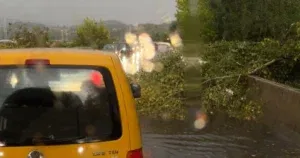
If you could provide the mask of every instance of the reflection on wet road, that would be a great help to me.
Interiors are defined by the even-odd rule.
[[[272,158],[279,157],[300,157],[300,152],[299,147],[294,143],[281,140],[273,133],[269,132],[266,128],[254,127],[249,126],[249,130],[244,126],[230,125],[217,128],[213,127],[213,128],[208,127],[206,130],[200,131],[194,131],[187,121],[169,121],[165,122],[158,120],[153,120],[142,118],[141,123],[145,158],[203,158],[220,158],[261,157],[268,157]]]

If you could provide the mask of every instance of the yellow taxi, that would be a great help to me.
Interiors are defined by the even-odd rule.
[[[115,54],[101,53],[100,51],[72,49],[36,49],[8,49],[0,50],[0,158],[142,158],[142,146],[140,129],[136,111],[134,98],[140,97],[140,89],[139,85],[129,83],[118,58]]]

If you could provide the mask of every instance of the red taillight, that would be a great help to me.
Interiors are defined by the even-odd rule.
[[[45,65],[50,65],[50,61],[47,59],[28,59],[25,61],[25,65],[40,65],[38,64]]]
[[[91,73],[91,79],[92,83],[96,86],[101,86],[103,83],[103,77],[101,73],[97,71],[95,71]]]
[[[128,152],[127,157],[128,158],[143,158],[143,154],[142,149],[136,149],[138,150],[133,150]]]

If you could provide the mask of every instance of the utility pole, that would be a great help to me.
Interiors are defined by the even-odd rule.
[[[64,30],[61,30],[61,41],[64,41]]]
[[[7,20],[5,17],[3,20],[3,27],[4,39],[7,39]]]
[[[68,36],[69,34],[68,30],[65,30],[65,41],[68,41],[69,40]]]
[[[5,34],[4,36],[5,32],[4,25],[4,18],[1,18],[0,20],[0,24],[1,32],[0,30],[1,38],[4,39]]]

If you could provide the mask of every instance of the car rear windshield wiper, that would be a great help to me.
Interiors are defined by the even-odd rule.
[[[68,143],[66,144],[73,143],[84,143],[89,142],[102,141],[99,138],[95,137],[79,136],[77,137],[73,137],[58,139],[54,139],[56,138],[52,139],[48,138],[42,139],[40,141],[47,144],[63,144]]]
[[[3,146],[17,146],[38,145],[42,144],[47,145],[53,145],[72,144],[78,144],[90,142],[97,142],[102,141],[104,140],[94,137],[79,136],[77,137],[73,137],[58,139],[56,139],[52,137],[42,137],[38,138],[34,137],[28,137],[19,141],[18,141],[14,139],[7,139],[2,141],[5,145]]]

